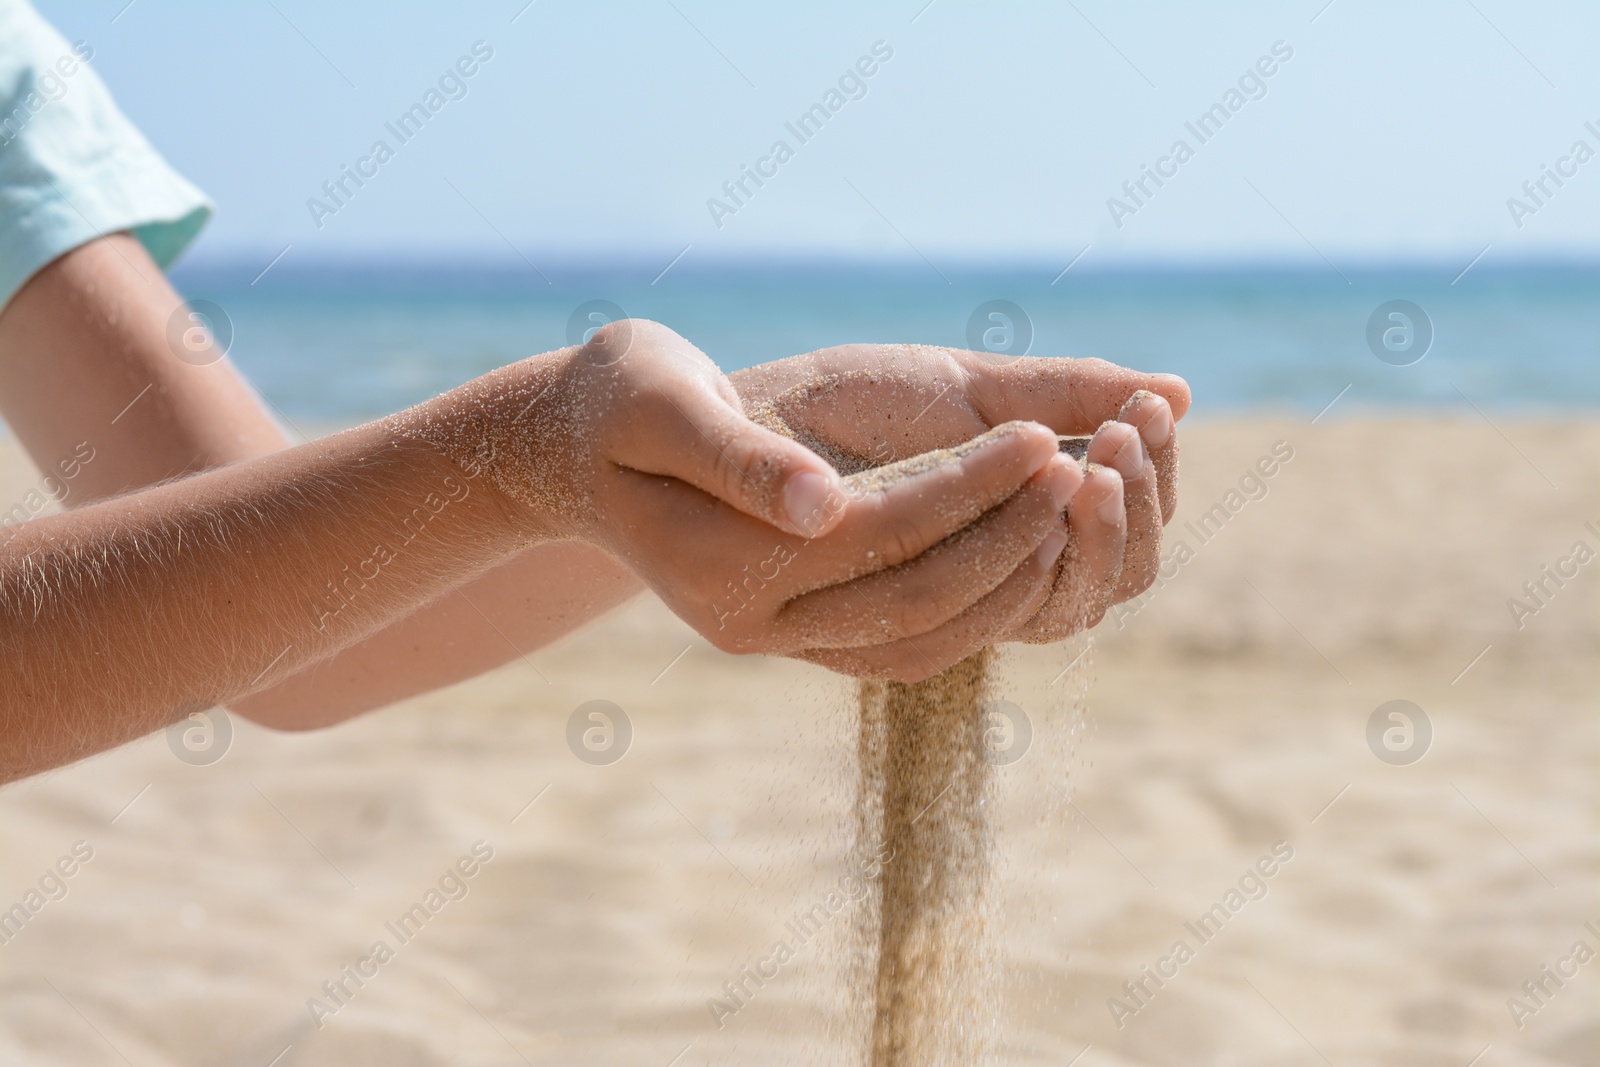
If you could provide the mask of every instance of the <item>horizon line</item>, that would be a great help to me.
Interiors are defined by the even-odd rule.
[[[525,271],[534,266],[524,257],[503,252],[429,248],[424,246],[374,248],[366,251],[301,253],[291,244],[275,249],[198,249],[177,261],[169,271],[206,270],[318,269],[357,266],[398,270],[470,268]],[[957,271],[1041,271],[1053,278],[1065,274],[1064,265],[1076,275],[1132,273],[1248,272],[1254,270],[1293,271],[1311,274],[1329,271],[1328,262],[1314,257],[1244,254],[1121,257],[1097,263],[1085,260],[1081,250],[1058,259],[1035,253],[952,254],[939,257],[942,267]],[[792,267],[929,270],[929,263],[918,256],[773,250],[686,256],[687,248],[663,253],[633,249],[607,252],[569,252],[541,257],[540,266],[576,271],[649,268],[653,277],[664,265],[677,272],[768,267]],[[1372,255],[1342,259],[1339,268],[1364,274],[1448,271],[1452,277],[1469,264],[1475,273],[1512,269],[1600,269],[1600,249],[1580,252],[1524,254],[1505,258],[1485,257],[1486,249],[1456,257],[1446,253],[1403,257]]]

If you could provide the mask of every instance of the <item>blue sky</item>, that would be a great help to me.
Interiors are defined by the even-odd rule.
[[[421,5],[242,0],[233,3],[113,0],[38,4],[67,37],[92,43],[95,67],[154,143],[220,204],[197,255],[270,256],[291,243],[297,258],[416,254],[558,257],[626,255],[664,263],[688,245],[696,259],[775,254],[1043,260],[1091,264],[1231,258],[1460,261],[1591,255],[1600,243],[1600,158],[1581,166],[1516,226],[1506,202],[1560,161],[1581,138],[1600,151],[1600,74],[1592,52],[1600,31],[1597,6],[1485,0],[1118,4],[1104,0],[1002,5],[963,0],[758,5],[686,0],[601,4],[551,0]],[[494,52],[406,144],[384,127],[419,101],[479,40]],[[319,228],[308,204],[382,138],[395,154]],[[803,143],[785,125],[827,96],[878,41],[894,54],[842,94],[822,131]],[[1204,144],[1185,125],[1219,102],[1279,43],[1293,53],[1232,100],[1244,102]],[[717,224],[707,202],[765,157],[780,139],[793,153]],[[1158,164],[1172,176],[1133,202],[1122,186]],[[1160,162],[1181,138],[1194,152],[1184,163]],[[1109,197],[1137,209],[1114,223]]]

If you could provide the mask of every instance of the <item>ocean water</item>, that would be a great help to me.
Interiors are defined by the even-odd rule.
[[[262,275],[260,261],[180,265],[173,280],[191,301],[207,301],[234,359],[286,418],[314,423],[349,423],[403,408],[507,362],[564,345],[590,319],[573,315],[592,301],[670,325],[728,370],[852,340],[943,344],[1038,356],[1098,356],[1137,368],[1182,373],[1192,384],[1199,413],[1277,411],[1315,415],[1337,397],[1329,419],[1400,408],[1528,414],[1600,407],[1600,265],[1477,266],[1452,284],[1458,267],[1350,270],[1300,266],[1071,271],[1052,283],[1059,267],[935,269],[924,263],[850,264],[764,262],[697,266],[686,260],[659,277],[660,265],[541,266],[548,280],[526,264],[380,262],[304,265],[287,258]],[[1409,302],[1394,319],[1382,307],[1396,300]]]

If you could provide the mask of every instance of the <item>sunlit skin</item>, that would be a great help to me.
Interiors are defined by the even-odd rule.
[[[574,472],[556,497],[586,500],[585,509],[534,506],[502,488],[520,475],[503,458],[474,471],[424,441],[375,423],[294,447],[229,360],[176,359],[166,327],[181,301],[134,239],[114,234],[68,253],[34,276],[0,314],[0,412],[42,471],[89,441],[95,456],[71,478],[64,513],[5,528],[0,554],[0,638],[7,664],[0,695],[8,743],[0,775],[13,779],[101,751],[216,703],[280,729],[319,727],[477,674],[539,648],[649,588],[719,648],[805,657],[849,673],[922,678],[993,640],[1051,640],[1097,619],[1111,603],[1137,594],[1154,574],[1157,528],[1171,510],[1178,420],[1189,407],[1185,383],[1089,360],[1025,360],[1002,366],[978,354],[894,346],[843,346],[723,376],[705,356],[663,325],[635,321],[626,358],[606,366],[573,348],[517,362],[417,409],[432,421],[488,416],[500,432],[514,432],[527,407],[510,403],[530,381],[560,381],[593,434],[533,443],[528,476],[548,482]],[[787,504],[814,505],[838,492],[839,476],[810,450],[744,419],[743,409],[824,373],[893,372],[899,394],[851,378],[830,404],[860,403],[865,416],[842,421],[823,403],[800,407],[821,439],[898,436],[899,455],[957,443],[1003,423],[1022,423],[957,463],[830,512],[820,525],[794,521]],[[728,574],[688,563],[714,545],[719,561],[766,559],[777,539],[804,546],[773,595],[730,627],[709,607]],[[969,522],[986,523],[1028,549],[996,586],[951,600],[960,556],[931,549]],[[876,580],[880,608],[915,625],[887,638],[860,633],[851,585]],[[1089,475],[1056,451],[1056,434],[1094,434]],[[906,436],[903,426],[939,392],[946,394]],[[389,544],[400,528],[417,530],[401,549]],[[377,577],[340,582],[352,566]],[[394,558],[373,561],[380,542]]]

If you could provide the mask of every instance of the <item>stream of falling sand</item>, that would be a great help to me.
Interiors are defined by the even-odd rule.
[[[987,646],[930,679],[915,683],[863,679],[859,684],[858,783],[856,805],[857,854],[884,856],[883,871],[857,914],[854,1007],[867,1037],[866,1060],[870,1067],[972,1067],[984,1059],[996,1016],[997,968],[991,933],[992,900],[989,893],[993,838],[990,825],[993,767],[985,752],[986,709],[997,652]],[[852,492],[880,487],[954,458],[977,441],[878,467],[793,431],[772,404],[750,413],[755,421],[805,442],[846,475]],[[1083,461],[1088,439],[1062,438],[1062,450]]]
[[[991,894],[993,763],[986,748],[987,706],[993,695],[998,652],[987,646],[932,678],[917,683],[865,680],[859,683],[857,835],[862,854],[886,856],[881,876],[858,920],[858,1010],[867,1017],[869,1067],[969,1067],[985,1059],[997,1011],[998,968],[992,933],[993,899]],[[902,477],[927,463],[896,464],[854,478]],[[1088,439],[1062,438],[1062,450],[1084,461]]]
[[[993,764],[984,757],[984,704],[994,650],[986,647],[931,679],[916,684],[864,680],[859,687],[859,750],[858,835],[871,853],[887,857],[871,906],[862,909],[860,931],[866,988],[856,991],[870,1011],[869,1063],[874,1067],[978,1063],[993,1010],[985,1001],[995,987],[987,899],[991,838],[987,808]]]

